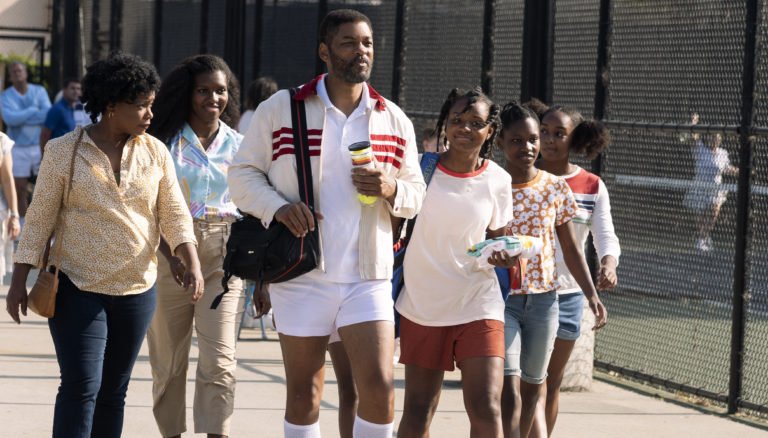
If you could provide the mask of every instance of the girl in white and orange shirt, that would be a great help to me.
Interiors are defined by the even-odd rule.
[[[406,367],[404,413],[399,428],[400,436],[425,436],[437,407],[444,373],[454,369],[454,363],[461,369],[465,404],[474,436],[501,437],[500,403],[504,350],[504,305],[493,268],[479,268],[475,259],[467,254],[468,247],[487,238],[503,235],[507,224],[512,218],[511,180],[504,170],[488,158],[498,127],[499,107],[478,89],[467,92],[453,89],[443,105],[437,127],[439,139],[451,145],[440,156],[407,250],[404,263],[405,285],[395,305],[401,316],[401,361]],[[516,260],[497,251],[488,260],[495,266],[511,267]]]

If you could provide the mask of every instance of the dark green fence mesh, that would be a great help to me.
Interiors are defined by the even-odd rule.
[[[740,142],[736,135],[724,133],[697,134],[639,129],[615,129],[603,176],[610,190],[615,224],[622,241],[620,285],[615,294],[604,295],[611,317],[611,328],[598,336],[597,360],[715,394],[727,395],[729,384],[736,212],[736,176],[731,172],[739,163]],[[614,2],[609,58],[609,96],[606,114],[608,119],[638,123],[691,123],[694,112],[702,125],[736,125],[740,124],[745,13],[743,1],[639,2],[628,0]]]

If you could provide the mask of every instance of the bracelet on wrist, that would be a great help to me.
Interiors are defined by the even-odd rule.
[[[19,212],[9,211],[9,217],[12,218],[19,218]]]

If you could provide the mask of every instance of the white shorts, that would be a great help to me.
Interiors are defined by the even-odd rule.
[[[391,282],[387,280],[362,281],[355,283],[336,283],[325,281],[322,273],[314,271],[287,282],[270,284],[270,297],[274,312],[277,331],[285,335],[305,337],[316,336],[329,336],[341,327],[363,322],[378,321],[389,321],[394,323],[394,312],[391,294]]]
[[[13,162],[12,171],[14,177],[19,178],[28,178],[39,173],[39,171],[41,160],[41,151],[38,145],[32,146],[16,146],[12,148],[12,158]]]

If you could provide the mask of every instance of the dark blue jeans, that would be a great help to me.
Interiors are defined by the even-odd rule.
[[[101,438],[120,437],[122,431],[125,399],[132,370],[155,310],[156,294],[154,286],[142,294],[126,296],[111,296],[79,290],[66,275],[60,274],[59,290],[57,295],[55,316],[48,321],[55,348],[61,376],[61,381],[56,399],[53,427],[53,437],[80,438],[96,437]]]

